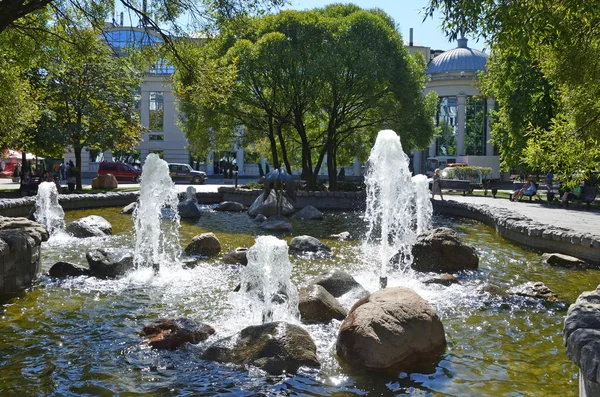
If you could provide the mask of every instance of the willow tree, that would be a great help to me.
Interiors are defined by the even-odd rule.
[[[189,95],[184,96],[182,108],[186,117],[184,128],[190,141],[204,135],[212,121],[215,129],[236,122],[244,126],[253,138],[267,136],[271,143],[272,158],[276,161],[280,156],[288,168],[302,166],[302,175],[311,189],[315,187],[320,169],[326,156],[331,186],[335,187],[337,152],[365,157],[377,131],[382,128],[394,128],[407,137],[407,148],[426,145],[433,133],[431,107],[426,106],[422,94],[424,79],[424,64],[408,56],[392,20],[379,10],[365,11],[354,5],[337,5],[308,11],[290,11],[251,20],[241,29],[225,32],[207,44],[204,54],[212,56],[212,62],[223,62],[235,70],[235,77],[227,88],[228,95],[216,99],[218,104]],[[204,86],[202,76],[198,75],[187,87],[182,76],[179,92],[192,93]],[[290,144],[298,146],[301,153],[300,164],[290,161],[286,147]],[[204,102],[205,106],[186,112],[186,103]],[[204,123],[191,125],[190,120],[204,119]],[[197,125],[205,130],[198,132]]]
[[[430,0],[426,10],[430,15],[439,10],[443,16],[443,26],[450,37],[469,32],[490,42],[492,66],[484,79],[491,93],[499,94],[500,113],[491,133],[501,146],[506,165],[512,165],[519,157],[532,169],[554,169],[557,176],[564,181],[571,175],[584,179],[597,168],[600,161],[600,64],[595,60],[600,58],[600,5],[595,2],[580,2],[568,0],[547,1],[535,0],[524,2],[502,2],[491,0]],[[515,91],[518,100],[510,101],[510,90]]]

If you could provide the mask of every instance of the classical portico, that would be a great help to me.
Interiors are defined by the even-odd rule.
[[[457,48],[442,53],[429,62],[426,72],[429,78],[424,93],[435,91],[439,99],[436,123],[440,135],[433,140],[428,150],[414,150],[413,156],[414,173],[426,173],[426,158],[436,156],[468,156],[469,158],[494,157],[482,161],[497,171],[499,160],[490,141],[490,123],[489,112],[494,109],[495,103],[494,98],[483,98],[476,85],[478,72],[485,70],[488,55],[478,50],[469,48],[466,38],[460,38]]]

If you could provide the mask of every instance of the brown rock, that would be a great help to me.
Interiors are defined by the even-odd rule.
[[[403,371],[410,372],[437,362],[447,346],[443,326],[438,316],[427,302],[412,290],[405,288],[388,288],[376,292],[358,301],[352,308],[341,326],[336,343],[336,351],[339,358],[351,366],[375,370]]]

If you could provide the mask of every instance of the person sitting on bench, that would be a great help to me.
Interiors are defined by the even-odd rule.
[[[568,206],[568,202],[572,200],[576,200],[580,199],[583,191],[584,182],[581,183],[581,184],[577,186],[571,191],[566,191],[563,195],[561,200],[562,206],[562,207],[567,208]]]
[[[531,180],[529,180],[518,192],[514,193],[514,197],[519,200],[520,202],[524,195],[525,196],[533,196],[536,194],[537,190],[535,183]]]

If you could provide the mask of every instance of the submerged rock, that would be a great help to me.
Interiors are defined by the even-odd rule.
[[[116,278],[125,275],[126,273],[134,268],[133,256],[129,253],[105,249],[96,249],[87,253],[86,256],[91,274],[95,277],[104,279],[111,278]]]
[[[425,272],[454,273],[463,270],[476,270],[478,267],[479,259],[474,249],[463,242],[458,233],[451,229],[447,228],[437,228],[427,233],[421,234],[412,248],[413,260],[411,267],[416,271]]]
[[[268,231],[281,232],[288,232],[292,230],[292,226],[285,217],[276,215],[268,218],[267,220],[260,224],[260,228]]]
[[[550,265],[555,266],[571,268],[575,267],[582,268],[588,267],[587,266],[586,262],[578,258],[571,256],[563,254],[557,253],[544,253],[541,260]]]
[[[219,203],[214,209],[217,211],[240,212],[248,211],[248,207],[241,203],[232,201],[226,201]]]
[[[73,236],[78,238],[97,237],[104,237],[112,234],[112,225],[103,217],[95,215],[91,215],[86,217],[75,220],[71,224],[67,226],[66,231]]]
[[[310,323],[329,323],[332,319],[342,320],[346,317],[347,312],[334,297],[321,286],[314,284],[299,292],[299,303],[298,308],[303,322]]]
[[[449,286],[453,284],[459,283],[459,281],[457,277],[451,274],[445,273],[436,277],[428,279],[424,281],[424,284],[437,284],[447,286]]]
[[[244,266],[248,265],[247,253],[249,248],[238,247],[227,254],[222,258],[222,262],[226,264],[240,264]]]
[[[376,292],[360,300],[354,305],[341,325],[336,342],[336,351],[339,358],[353,367],[366,369],[414,372],[424,367],[438,362],[446,347],[446,341],[443,325],[436,313],[426,301],[413,291],[407,288],[388,288]]]
[[[271,374],[296,373],[301,366],[320,367],[316,354],[316,345],[310,335],[302,327],[284,322],[272,322],[245,328],[237,334],[218,341],[210,346],[202,353],[201,358],[207,360],[240,365],[253,365]]]
[[[369,295],[369,292],[361,285],[348,273],[339,269],[334,269],[321,274],[311,283],[320,285],[333,296],[337,298],[349,294],[356,299],[364,297]]]
[[[122,214],[133,214],[134,211],[138,204],[137,202],[133,202],[124,207],[123,208],[120,212]]]
[[[197,344],[206,339],[216,331],[209,325],[202,323],[198,323],[193,320],[183,317],[175,318],[163,319],[144,327],[140,334],[141,336],[145,337],[148,344],[155,349],[164,349],[173,350],[178,348],[186,343]]]
[[[185,249],[185,253],[188,255],[197,255],[201,256],[210,257],[218,255],[221,249],[221,245],[219,240],[214,233],[204,233],[194,237]]]
[[[49,273],[49,277],[59,278],[76,277],[83,276],[87,276],[91,275],[90,270],[83,268],[71,263],[67,262],[57,262],[50,268]]]
[[[303,208],[294,215],[294,219],[303,220],[319,220],[323,219],[323,213],[321,212],[316,208],[310,205]]]
[[[542,282],[529,282],[510,288],[508,292],[511,294],[543,300],[549,302],[560,302],[558,295],[554,292]]]
[[[305,235],[297,236],[292,239],[290,243],[289,249],[291,254],[297,255],[301,255],[310,254],[314,255],[318,257],[330,257],[333,255],[330,248],[316,238],[311,236]]]

